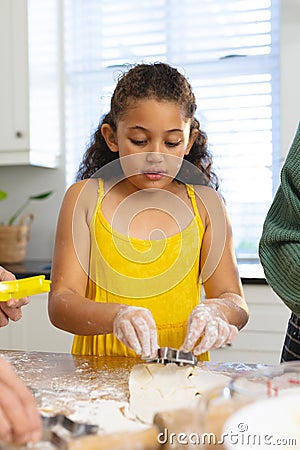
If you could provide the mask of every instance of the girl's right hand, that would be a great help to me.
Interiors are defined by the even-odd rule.
[[[147,357],[156,357],[158,347],[156,325],[151,313],[148,309],[140,307],[126,306],[120,309],[115,318],[113,324],[113,332],[118,339],[124,344],[142,356]]]

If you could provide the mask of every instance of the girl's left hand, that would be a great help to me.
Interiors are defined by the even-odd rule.
[[[224,313],[220,309],[216,303],[217,299],[214,299],[214,303],[210,303],[209,301],[202,303],[194,308],[189,317],[188,324],[188,328],[185,340],[180,350],[184,352],[188,352],[193,351],[195,355],[199,355],[209,350],[218,348],[232,341],[238,333],[238,328],[235,326],[229,323]],[[197,341],[202,337],[201,342],[197,345]]]

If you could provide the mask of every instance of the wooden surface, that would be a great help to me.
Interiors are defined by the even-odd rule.
[[[75,356],[65,353],[26,352],[20,351],[6,351],[0,350],[0,356],[4,356],[13,366],[25,383],[33,390],[38,406],[42,413],[46,415],[63,414],[69,416],[76,411],[76,407],[79,403],[83,405],[98,399],[114,400],[120,402],[127,402],[129,397],[128,384],[129,374],[132,366],[137,363],[137,359],[129,358],[107,357],[87,357]],[[20,447],[2,447],[0,448],[15,449]],[[56,448],[54,445],[48,448]]]
[[[134,358],[112,357],[74,356],[66,353],[27,352],[19,351],[6,351],[0,350],[0,356],[4,356],[13,366],[26,385],[32,389],[35,395],[37,403],[42,412],[69,415],[73,410],[76,402],[86,400],[94,400],[98,398],[123,402],[129,400],[128,379],[132,366],[139,362]]]
[[[19,375],[23,380],[34,392],[38,406],[42,413],[52,415],[60,413],[71,417],[75,409],[88,402],[90,406],[101,400],[112,400],[118,402],[129,402],[128,378],[133,365],[142,363],[140,359],[120,357],[109,357],[75,356],[65,353],[54,353],[11,351],[0,350],[0,356],[4,356],[12,364]],[[221,364],[209,363],[201,363],[201,367],[231,375],[247,373],[256,366],[237,363],[225,363]],[[150,427],[144,429],[138,429],[131,435],[136,437],[135,442],[140,439],[142,450],[157,448],[157,440],[153,439],[155,429]],[[115,446],[113,441],[106,447],[80,446],[69,448],[85,448],[108,448],[112,450],[124,447],[124,435],[120,434],[120,439]],[[41,447],[35,447],[39,449],[46,450]]]

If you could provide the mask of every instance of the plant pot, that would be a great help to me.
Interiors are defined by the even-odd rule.
[[[19,223],[16,225],[12,225],[8,226],[4,225],[0,225],[0,264],[7,264],[20,263],[24,261],[26,255],[27,247],[30,237],[30,230],[32,222],[34,218],[33,214],[29,213],[21,217]]]

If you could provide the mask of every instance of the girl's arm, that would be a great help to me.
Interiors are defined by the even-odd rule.
[[[237,268],[235,256],[231,229],[223,202],[217,193],[210,188],[201,187],[201,196],[198,200],[198,207],[205,229],[201,249],[200,266],[201,276],[207,299],[194,308],[189,317],[187,334],[181,350],[188,352],[194,350],[194,354],[201,354],[208,350],[217,348],[231,341],[242,327],[248,322],[248,309],[244,298],[243,291]]]
[[[89,269],[90,241],[89,225],[97,200],[97,180],[86,180],[73,184],[67,192],[62,203],[57,226],[51,277],[52,281],[48,307],[50,320],[56,327],[75,334],[84,335],[91,335],[105,333],[111,333],[113,328],[113,320],[122,305],[97,303],[85,297]]]
[[[232,230],[223,201],[217,192],[210,188],[204,188],[204,193],[202,196],[202,211],[205,207],[205,231],[201,251],[201,274],[206,295],[205,303],[213,302],[217,299],[221,299],[217,303],[230,324],[235,325],[239,330],[248,322],[248,308],[245,300],[242,286],[238,271],[234,248]]]

